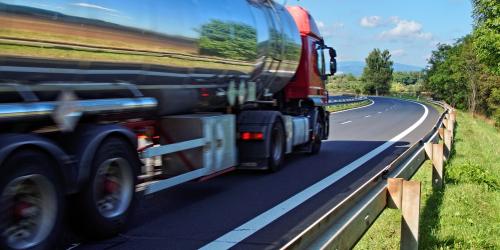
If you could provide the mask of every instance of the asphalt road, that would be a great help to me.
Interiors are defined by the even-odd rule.
[[[299,233],[313,221],[389,163],[427,133],[435,124],[439,115],[435,109],[411,102],[387,98],[374,97],[374,105],[358,109],[331,114],[331,128],[329,140],[324,141],[320,155],[310,156],[296,154],[286,158],[286,167],[277,173],[271,174],[249,171],[236,171],[208,181],[186,183],[143,199],[140,203],[128,232],[112,239],[96,242],[84,242],[73,249],[197,249],[203,247],[211,249],[220,249],[231,246],[236,249],[273,249],[281,246]],[[321,190],[312,193],[308,192],[325,181],[324,179],[345,171],[356,162],[358,166]],[[375,150],[386,149],[375,154]]]

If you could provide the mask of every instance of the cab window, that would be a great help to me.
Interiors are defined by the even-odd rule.
[[[321,74],[321,76],[325,74],[325,59],[324,52],[321,46],[320,45],[316,45],[317,64],[317,69],[320,76]]]

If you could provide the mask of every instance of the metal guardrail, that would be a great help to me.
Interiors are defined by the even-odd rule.
[[[344,104],[359,102],[364,101],[368,99],[366,96],[362,96],[360,97],[350,97],[346,98],[338,99],[329,100],[328,104],[327,104],[328,106]]]
[[[441,135],[450,153],[455,119],[455,111],[447,103],[431,101],[435,104],[442,106],[445,110],[437,121],[433,129],[396,159],[356,190],[336,205],[285,245],[281,249],[352,249],[382,212],[393,204],[393,187],[390,187],[392,178],[402,178],[407,181],[414,175],[426,159],[430,158],[434,164],[433,181],[442,185],[443,161],[443,144],[433,144],[438,142]],[[406,210],[416,210],[416,226],[408,229],[408,225],[415,222],[405,222],[402,228],[402,236],[401,249],[418,249],[418,224],[420,193],[420,183],[418,183],[418,205],[412,204],[413,208],[408,209],[408,204],[406,204]],[[401,198],[403,190],[395,207],[401,208],[401,203],[408,199]],[[405,220],[405,205],[402,205],[403,221]],[[432,157],[433,148],[442,150],[433,152],[436,156]],[[440,166],[441,176],[435,169]],[[452,130],[443,133],[443,125],[445,130]],[[446,134],[450,138],[443,138]]]

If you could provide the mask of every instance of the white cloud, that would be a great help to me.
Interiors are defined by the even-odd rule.
[[[390,18],[389,16],[389,21],[394,24],[396,24],[400,22],[402,20],[397,16],[391,16]]]
[[[324,22],[320,21],[317,22],[317,27],[320,29],[324,28],[325,26]]]
[[[391,55],[393,55],[395,57],[399,57],[404,56],[406,55],[406,51],[403,49],[397,49],[390,51]]]
[[[95,9],[110,12],[114,13],[118,13],[120,12],[114,9],[108,8],[102,6],[86,3],[74,3],[70,5],[72,5],[80,7]]]
[[[361,26],[370,28],[377,27],[383,24],[382,22],[382,18],[379,16],[368,16],[361,18],[360,23]]]
[[[336,22],[332,24],[332,28],[333,27],[337,29],[340,29],[344,28],[345,24],[341,22]]]
[[[409,20],[400,19],[399,17],[390,17],[391,22],[395,24],[395,27],[389,30],[385,31],[380,34],[380,37],[384,39],[410,39],[431,40],[432,38],[432,34],[428,32],[424,32],[421,24],[415,21]]]
[[[338,35],[339,31],[344,28],[345,24],[341,22],[335,22],[331,24],[325,24],[324,22],[320,21],[318,21],[317,24],[322,36],[326,38],[336,36],[334,35]]]

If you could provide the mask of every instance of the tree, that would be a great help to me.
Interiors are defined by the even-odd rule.
[[[390,83],[392,79],[393,67],[392,69],[393,63],[390,59],[391,57],[389,50],[385,50],[382,52],[378,49],[374,49],[368,56],[365,60],[366,61],[366,65],[363,71],[362,80],[365,84],[365,90],[371,94],[376,94],[376,95],[389,93],[390,88]]]
[[[500,88],[493,88],[487,100],[487,104],[489,108],[490,115],[492,116],[496,123],[496,126],[500,127]],[[496,79],[499,80],[500,80],[500,79]]]
[[[473,113],[481,113],[500,121],[500,100],[496,94],[500,87],[500,76],[489,73],[486,66],[480,63],[477,55],[474,49],[472,36],[469,35],[459,40],[453,45],[439,45],[437,50],[433,51],[425,77],[425,89],[432,92],[434,97],[438,99],[444,100],[452,105],[462,109],[466,109]]]
[[[478,102],[478,98],[479,78],[481,70],[481,66],[479,62],[475,52],[473,50],[472,38],[469,34],[461,40],[459,46],[460,51],[459,58],[456,58],[456,67],[454,70],[456,75],[458,75],[459,79],[467,82],[468,94],[468,110],[474,114],[476,110]]]
[[[363,88],[364,83],[362,83],[357,77],[352,74],[339,74],[329,78],[327,86],[326,86],[329,93],[334,94],[346,94],[346,93],[359,95],[364,93]]]
[[[467,110],[473,113],[481,113],[496,120],[496,125],[500,127],[500,5],[498,0],[473,0],[474,11],[473,15],[475,23],[473,33],[462,38],[452,45],[439,44],[437,49],[433,52],[424,76],[424,87],[426,91],[431,91],[434,98],[443,100],[458,108]]]
[[[489,71],[497,75],[500,75],[500,4],[498,0],[473,0],[473,11],[474,23],[475,25],[473,34],[474,38],[474,47],[477,53],[479,60],[486,65]]]
[[[422,79],[422,72],[414,71],[416,72],[393,72],[393,82],[400,83],[406,85],[411,85],[415,84],[420,80]]]
[[[346,76],[347,81],[351,81],[349,82],[355,81],[357,80],[355,76],[351,73],[348,73]]]
[[[427,71],[426,84],[427,90],[431,91],[436,99],[444,100],[453,106],[464,109],[467,108],[468,88],[468,81],[467,77],[461,69],[462,54],[463,40],[459,40],[454,46],[448,45],[438,45],[438,49],[433,52],[429,61],[430,66]]]

